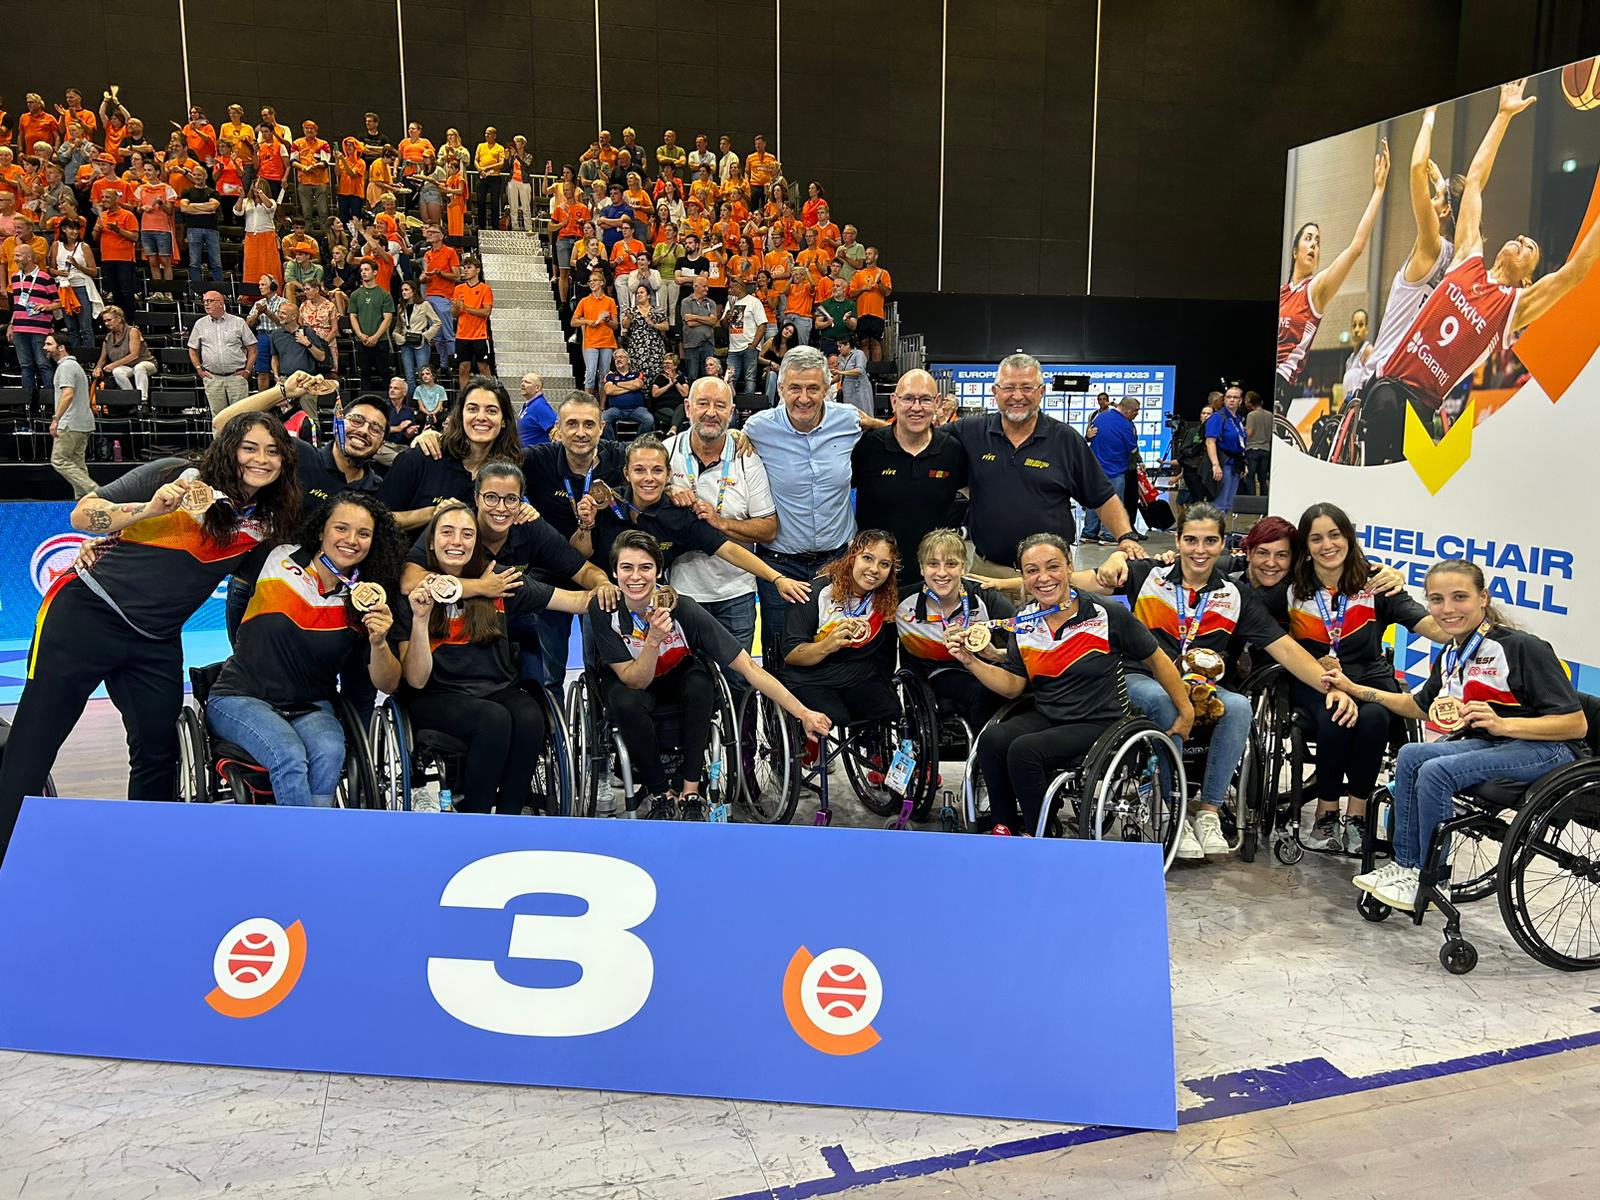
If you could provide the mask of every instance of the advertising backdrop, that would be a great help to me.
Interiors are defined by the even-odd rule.
[[[1089,419],[1097,409],[1096,395],[1105,390],[1114,405],[1126,394],[1138,397],[1143,405],[1136,421],[1141,455],[1150,463],[1162,457],[1168,435],[1163,423],[1173,407],[1176,368],[1171,365],[1093,365],[1050,362],[1043,364],[1047,386],[1042,410],[1084,433]],[[944,362],[930,364],[931,372],[949,372],[953,393],[963,409],[993,410],[994,363]],[[1050,380],[1057,374],[1088,375],[1091,384],[1086,392],[1063,393],[1049,390]]]
[[[1277,428],[1272,468],[1271,511],[1293,520],[1311,502],[1331,500],[1348,510],[1370,557],[1400,567],[1418,595],[1428,566],[1442,558],[1463,557],[1482,566],[1495,599],[1514,622],[1546,638],[1571,665],[1580,688],[1600,691],[1599,586],[1600,534],[1590,497],[1600,431],[1600,240],[1600,103],[1594,59],[1297,148],[1289,154],[1276,378]],[[1400,636],[1397,661],[1416,680],[1427,672],[1429,647]]]

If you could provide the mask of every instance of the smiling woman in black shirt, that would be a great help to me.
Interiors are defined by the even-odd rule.
[[[183,701],[181,627],[223,579],[237,570],[255,574],[269,547],[292,538],[301,503],[295,456],[284,428],[274,417],[252,413],[230,421],[195,465],[175,458],[144,464],[79,501],[70,518],[75,529],[114,537],[93,562],[65,573],[46,596],[39,612],[24,691],[11,728],[0,776],[0,851],[7,843],[24,795],[38,794],[59,750],[95,688],[103,682],[127,725],[131,762],[128,798],[171,801],[176,795],[178,713]]]
[[[411,448],[398,454],[385,476],[377,496],[392,510],[401,529],[416,529],[428,524],[443,500],[472,504],[473,482],[479,467],[490,459],[522,460],[522,451],[516,424],[516,411],[503,384],[498,379],[476,375],[469,380],[446,418],[442,434],[435,443],[428,432],[420,436]]]
[[[590,593],[560,589],[530,579],[502,596],[461,596],[461,579],[480,577],[488,566],[474,510],[455,500],[440,503],[428,529],[428,575],[410,593],[395,615],[410,717],[418,728],[439,730],[468,744],[462,800],[457,805],[465,811],[519,813],[525,801],[533,771],[547,736],[540,705],[519,687],[517,663],[508,633],[508,619],[548,608],[575,614],[585,611]],[[533,797],[536,810],[545,798]]]

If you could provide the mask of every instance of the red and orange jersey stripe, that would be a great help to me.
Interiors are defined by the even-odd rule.
[[[1033,645],[1030,640],[1021,641],[1018,648],[1028,676],[1057,678],[1067,673],[1079,662],[1091,654],[1110,654],[1108,637],[1098,632],[1070,633],[1063,641],[1043,646]]]
[[[1291,636],[1298,640],[1315,642],[1320,645],[1331,645],[1327,626],[1319,612],[1293,607],[1289,614]],[[1353,600],[1347,605],[1341,637],[1347,639],[1354,633],[1375,620],[1375,610],[1369,601]]]
[[[342,598],[338,604],[315,604],[286,580],[279,578],[267,578],[259,581],[240,624],[258,617],[277,615],[290,621],[300,629],[308,631],[342,631],[348,627]]]
[[[900,642],[902,650],[912,657],[926,662],[953,662],[953,658],[943,641],[929,637],[919,631],[903,628],[900,633]]]
[[[119,536],[122,543],[183,552],[200,562],[212,563],[247,553],[259,544],[259,539],[242,528],[236,530],[230,540],[223,544],[214,543],[205,536],[202,525],[189,513],[180,509],[164,516],[145,519],[121,531]]]

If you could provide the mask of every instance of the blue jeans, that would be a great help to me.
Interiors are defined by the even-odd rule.
[[[782,668],[781,643],[789,604],[778,592],[774,584],[758,579],[757,588],[760,610],[762,631],[761,646],[763,666],[776,676]],[[757,555],[782,575],[809,583],[817,574],[826,559],[815,562],[802,562],[787,555],[760,548]]]
[[[684,378],[691,384],[706,373],[704,369],[707,357],[714,357],[714,342],[708,341],[683,348],[684,368]]]
[[[746,595],[715,602],[701,602],[701,608],[725,627],[744,651],[751,652],[756,621],[757,593],[753,592]],[[723,670],[736,699],[750,688],[743,676],[730,668]]]
[[[455,354],[455,326],[450,299],[442,296],[428,296],[427,301],[441,320],[441,328],[433,343],[439,352],[441,364],[448,364]]]
[[[1409,743],[1401,747],[1395,768],[1393,858],[1402,867],[1421,868],[1436,828],[1453,814],[1452,797],[1459,791],[1494,778],[1531,783],[1574,757],[1568,743],[1521,740],[1494,741],[1470,737],[1429,743]]]
[[[796,329],[799,344],[805,345],[810,343],[813,326],[813,318],[809,317],[787,314],[783,318],[783,323],[793,324]]]
[[[288,721],[263,700],[247,696],[212,696],[206,706],[206,718],[214,735],[243,749],[267,770],[277,805],[331,807],[345,760],[344,733],[329,701],[318,702],[313,711]]]
[[[1081,535],[1082,541],[1093,541],[1103,533],[1110,533],[1103,526],[1095,509],[1084,506],[1084,523]],[[1107,477],[1112,487],[1112,496],[1119,498],[1123,495],[1126,471],[1113,475],[1108,473]]]
[[[76,294],[80,304],[80,310],[75,314],[63,314],[63,318],[67,324],[72,343],[79,352],[89,352],[90,356],[79,360],[87,369],[92,369],[92,353],[95,349],[95,330],[88,287],[74,287],[70,289]]]
[[[1252,724],[1252,710],[1249,699],[1239,694],[1218,687],[1216,694],[1223,701],[1224,713],[1212,727],[1201,794],[1201,804],[1221,808],[1225,802],[1227,790],[1242,760]],[[1176,708],[1162,686],[1152,676],[1129,671],[1126,675],[1127,691],[1132,704],[1163,729],[1170,727],[1177,715]]]
[[[191,284],[199,284],[201,280],[201,260],[204,255],[209,269],[209,278],[221,282],[223,275],[220,254],[220,239],[217,229],[199,229],[189,228],[186,234],[188,250],[188,274]]]
[[[404,376],[407,382],[408,396],[414,392],[417,379],[423,366],[429,363],[431,351],[429,345],[414,346],[403,343],[399,348],[399,354]]]
[[[655,427],[655,417],[647,407],[642,405],[630,408],[609,407],[604,410],[602,416],[606,437],[614,440],[616,436],[615,424],[618,419],[626,419],[639,422],[641,434],[652,432]]]
[[[753,345],[743,350],[737,351],[730,350],[726,362],[726,378],[736,393],[748,393],[756,391],[756,376],[758,361],[758,349]]]
[[[1220,459],[1223,475],[1219,485],[1219,492],[1214,502],[1216,507],[1225,514],[1231,513],[1239,488],[1245,465],[1242,457],[1221,454]]]
[[[583,358],[585,366],[584,389],[592,392],[609,371],[614,350],[610,348],[583,348]]]
[[[31,403],[34,397],[35,387],[47,394],[47,400],[53,387],[54,367],[45,354],[44,345],[47,335],[30,333],[15,333],[14,345],[21,372],[21,385],[25,398]]]

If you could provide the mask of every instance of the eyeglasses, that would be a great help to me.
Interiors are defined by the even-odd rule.
[[[923,407],[935,407],[939,402],[939,397],[935,395],[905,394],[896,398],[897,402],[901,403],[910,408]]]
[[[345,426],[347,430],[380,429],[384,428],[384,424],[380,422],[358,416],[350,416],[345,418]]]
[[[994,393],[998,396],[1013,396],[1020,397],[1029,395],[1042,388],[1042,384],[1035,385],[1031,384],[1019,384],[1015,385],[995,386]]]
[[[494,493],[481,493],[478,498],[485,508],[496,509],[512,509],[520,507],[522,501],[520,496],[514,495],[502,495]]]

